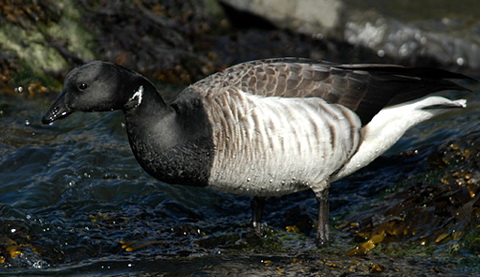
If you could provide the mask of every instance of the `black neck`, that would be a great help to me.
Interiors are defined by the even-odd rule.
[[[128,136],[132,150],[141,166],[151,175],[160,180],[169,183],[192,185],[207,185],[213,154],[213,145],[211,135],[211,128],[208,118],[201,101],[195,93],[184,92],[171,105],[167,105],[153,85],[144,83],[142,98],[139,104],[124,110]]]

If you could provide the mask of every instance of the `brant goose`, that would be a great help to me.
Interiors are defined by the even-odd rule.
[[[367,165],[394,144],[408,128],[451,109],[466,107],[466,100],[450,100],[443,97],[427,95],[441,90],[466,90],[447,79],[471,79],[464,75],[437,69],[411,68],[393,65],[359,64],[346,65],[299,58],[278,58],[246,62],[233,66],[197,82],[183,90],[173,102],[166,103],[157,89],[147,78],[129,69],[107,62],[93,61],[72,70],[66,78],[61,94],[42,119],[43,124],[49,124],[76,111],[103,111],[122,110],[125,116],[126,128],[133,153],[139,163],[150,175],[166,183],[208,187],[230,193],[252,195],[253,225],[257,233],[261,233],[261,222],[265,197],[282,195],[312,189],[318,202],[318,227],[316,237],[318,246],[328,243],[328,190],[330,183],[348,175]]]

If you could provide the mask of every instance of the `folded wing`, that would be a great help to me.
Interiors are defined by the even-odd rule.
[[[419,98],[431,93],[444,90],[467,90],[448,79],[471,79],[464,75],[439,69],[419,68],[414,68],[392,65],[367,64],[345,65],[298,58],[281,58],[274,59],[254,61],[236,65],[192,85],[198,88],[200,93],[213,94],[224,91],[220,87],[235,87],[247,93],[269,97],[319,97],[331,104],[340,104],[354,111],[365,126],[383,107]]]

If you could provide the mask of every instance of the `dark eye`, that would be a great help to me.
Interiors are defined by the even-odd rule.
[[[88,85],[85,83],[79,83],[78,85],[78,89],[83,91],[84,90],[88,88]]]

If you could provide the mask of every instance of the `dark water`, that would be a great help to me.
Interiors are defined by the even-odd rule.
[[[249,197],[225,194],[205,189],[163,184],[148,176],[136,162],[130,150],[125,133],[122,113],[107,113],[75,114],[50,126],[41,125],[40,119],[54,98],[42,96],[9,95],[0,93],[0,253],[4,258],[0,275],[26,275],[121,276],[135,274],[169,276],[217,276],[232,273],[261,276],[276,275],[312,276],[312,272],[320,273],[371,272],[370,264],[381,264],[385,272],[394,272],[399,268],[411,273],[435,274],[434,268],[444,266],[439,273],[476,270],[465,266],[449,266],[458,256],[431,257],[427,258],[376,256],[365,258],[349,257],[344,254],[355,245],[350,234],[341,229],[333,229],[334,242],[330,248],[316,250],[311,234],[316,205],[311,192],[305,192],[268,200],[266,214],[268,236],[263,239],[257,238],[250,227]],[[332,221],[334,226],[343,225],[347,217],[355,211],[365,209],[363,205],[396,190],[399,183],[423,170],[427,153],[456,137],[480,130],[479,96],[475,93],[451,93],[450,97],[467,97],[469,106],[466,110],[452,112],[410,130],[399,143],[377,162],[346,180],[334,184],[331,191]],[[399,159],[399,153],[420,148],[419,153],[407,159]],[[286,232],[286,226],[295,226],[301,229],[299,233]],[[133,251],[126,251],[122,246],[134,247]],[[414,255],[422,256],[421,250]]]

